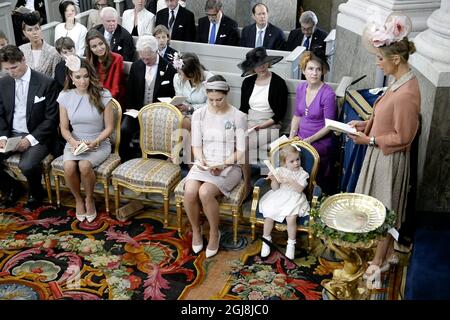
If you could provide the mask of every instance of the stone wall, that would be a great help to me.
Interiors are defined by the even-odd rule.
[[[447,111],[450,104],[450,87],[437,87],[418,71],[414,69],[419,82],[421,94],[421,103],[422,129],[419,142],[419,150],[418,169],[419,185],[416,204],[418,210],[444,212],[450,212],[450,112]]]

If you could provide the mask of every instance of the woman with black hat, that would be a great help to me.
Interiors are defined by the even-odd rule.
[[[250,76],[243,80],[241,91],[241,103],[240,110],[248,115],[249,141],[250,164],[256,164],[257,147],[263,148],[267,148],[271,142],[279,137],[279,130],[282,125],[282,121],[286,113],[288,92],[286,83],[282,78],[275,73],[269,70],[270,67],[282,60],[283,56],[268,56],[265,48],[260,47],[250,50],[246,55],[246,59],[237,66],[243,71],[241,77]],[[258,136],[260,141],[258,142]]]

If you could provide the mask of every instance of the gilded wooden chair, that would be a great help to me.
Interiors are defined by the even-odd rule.
[[[140,128],[140,146],[142,153],[142,157],[130,160],[122,164],[113,171],[112,176],[112,182],[115,193],[115,199],[116,215],[119,208],[121,187],[126,188],[138,193],[157,193],[163,195],[164,217],[164,225],[168,226],[169,200],[169,194],[179,182],[181,178],[181,170],[178,164],[182,137],[182,123],[183,117],[180,111],[175,107],[166,103],[153,103],[142,108],[139,113],[138,117]],[[161,155],[173,158],[173,162],[161,159],[148,157],[153,155]]]
[[[112,103],[114,118],[114,130],[110,136],[111,148],[111,153],[106,160],[94,169],[96,179],[96,183],[101,183],[103,186],[103,191],[107,213],[110,213],[109,200],[109,189],[112,172],[120,163],[119,149],[120,141],[120,133],[122,113],[121,107],[118,101],[112,98]],[[54,178],[57,201],[57,205],[61,206],[60,183],[60,178],[64,178],[64,171],[63,156],[60,156],[51,163],[52,170],[52,174]]]
[[[19,162],[21,157],[21,153],[15,153],[8,158],[4,160],[4,163],[7,171],[9,171],[13,175],[16,180],[25,182],[27,179],[22,173],[19,167]],[[52,204],[52,195],[50,175],[51,173],[51,163],[55,157],[51,154],[48,154],[42,161],[42,172],[44,177],[44,181],[47,193],[49,203]]]
[[[309,175],[308,186],[304,191],[310,204],[311,209],[317,206],[318,198],[321,194],[321,188],[315,183],[320,161],[319,155],[315,148],[310,144],[300,140],[298,138],[294,138],[275,147],[270,152],[269,157],[274,167],[279,167],[279,150],[284,146],[290,144],[294,144],[301,149],[301,165],[305,171],[307,171]],[[253,190],[253,194],[250,217],[252,241],[255,239],[255,231],[256,225],[264,225],[264,217],[259,211],[259,200],[263,194],[270,190],[270,179],[260,178],[256,182]],[[308,216],[297,219],[297,232],[308,232],[308,248],[310,249],[312,234],[310,231],[310,227],[312,223],[310,216]],[[275,222],[274,229],[280,231],[286,231],[287,227],[286,223],[281,223]]]
[[[238,239],[238,227],[239,219],[242,215],[242,204],[245,199],[246,193],[246,184],[243,179],[232,191],[229,197],[224,196],[219,199],[219,206],[220,214],[228,215],[232,217],[233,229],[233,241],[236,246]],[[174,191],[175,193],[177,216],[178,232],[183,233],[182,216],[183,211],[182,206],[184,199],[184,195],[185,177],[176,187]]]

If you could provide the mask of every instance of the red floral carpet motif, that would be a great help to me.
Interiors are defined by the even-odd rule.
[[[277,250],[272,250],[271,254],[267,258],[262,259],[259,254],[259,250],[256,254],[248,256],[244,263],[240,261],[234,261],[228,287],[223,298],[233,299],[256,300],[322,300],[322,287],[320,284],[321,280],[331,277],[320,275],[315,270],[319,264],[315,257],[311,256],[307,256],[295,260],[303,263],[301,267],[287,258]]]
[[[180,238],[175,230],[164,229],[161,222],[144,215],[124,223],[111,218],[103,211],[93,223],[76,221],[74,210],[45,207],[29,212],[19,206],[11,209],[0,209],[0,299],[78,299],[85,300],[108,299],[119,299],[124,300],[135,299],[168,300],[177,299],[186,287],[194,282],[198,272],[194,262],[196,258],[190,251],[191,238]]]

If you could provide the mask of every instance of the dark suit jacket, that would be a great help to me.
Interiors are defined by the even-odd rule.
[[[54,79],[55,79],[57,83],[58,91],[59,92],[63,90],[66,76],[66,70],[67,68],[65,64],[65,61],[63,60],[58,63],[55,68],[55,74]]]
[[[189,41],[195,41],[196,35],[196,30],[194,14],[190,11],[180,6],[174,23],[172,33],[170,38],[174,40]],[[168,23],[169,17],[169,8],[164,8],[157,12],[155,26],[162,24],[169,29]]]
[[[327,37],[328,33],[321,29],[316,27],[311,39],[310,50],[317,49],[321,50],[325,55],[326,44],[323,40]],[[295,29],[290,32],[288,37],[287,44],[287,50],[290,51],[294,50],[298,46],[302,45],[303,38],[304,36],[300,28],[299,29]]]
[[[142,60],[138,60],[132,64],[127,83],[126,98],[127,96],[127,108],[139,110],[142,108],[144,102],[146,66]],[[160,58],[155,83],[153,99],[153,102],[156,102],[158,97],[173,97],[175,93],[173,85],[173,78],[176,72],[169,62],[164,59]]]
[[[57,132],[57,128],[59,123],[59,117],[58,108],[56,100],[58,93],[56,81],[49,77],[38,72],[31,70],[31,77],[28,90],[26,118],[28,130],[31,135],[42,144],[46,144],[50,148]],[[0,90],[0,136],[5,136],[10,137],[12,134],[13,118],[15,106],[15,80],[9,76],[0,79],[0,86],[3,90]],[[41,102],[34,103],[36,97],[46,97]]]
[[[263,42],[263,47],[267,49],[278,50],[285,50],[285,39],[283,31],[279,28],[275,26],[270,23],[268,23]],[[254,48],[256,39],[256,22],[243,28],[241,36],[240,46],[245,47],[249,47]]]
[[[215,44],[237,46],[239,46],[239,33],[238,26],[237,22],[227,16],[223,15],[221,20],[215,41]],[[210,22],[208,17],[203,17],[198,20],[197,33],[196,41],[203,43],[208,43],[209,38],[209,34]]]
[[[173,64],[173,54],[178,51],[168,45],[164,54],[163,58],[172,64]]]
[[[135,52],[135,48],[132,37],[126,29],[119,25],[118,25],[112,37],[111,42],[111,51],[119,54],[123,56],[124,61],[134,61]],[[104,35],[105,30],[103,25],[99,25],[94,27],[96,29]]]
[[[284,120],[287,108],[287,103],[288,91],[286,83],[281,77],[276,74],[277,73],[272,72],[272,77],[270,82],[268,98],[270,106],[274,113],[274,115],[272,118],[276,124]],[[247,113],[250,107],[248,103],[254,88],[257,75],[253,75],[244,79],[241,88],[241,102],[240,111]]]

